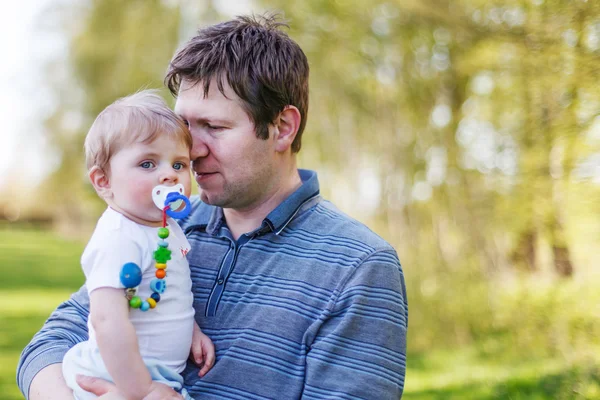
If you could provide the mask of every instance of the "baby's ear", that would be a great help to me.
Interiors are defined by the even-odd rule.
[[[89,170],[88,175],[90,180],[98,195],[104,199],[111,198],[112,196],[112,192],[108,175],[98,166],[94,166]]]

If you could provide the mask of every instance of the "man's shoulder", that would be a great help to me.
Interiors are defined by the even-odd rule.
[[[307,229],[315,234],[322,236],[329,236],[338,240],[346,240],[360,242],[372,250],[372,252],[381,251],[395,251],[389,243],[363,223],[348,215],[342,211],[329,201],[322,199],[307,212],[304,216],[300,216],[302,225]]]

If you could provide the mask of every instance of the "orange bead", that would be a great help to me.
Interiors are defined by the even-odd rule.
[[[163,279],[166,275],[166,271],[163,269],[157,269],[155,275],[158,279]]]
[[[164,263],[156,263],[155,267],[158,269],[166,269],[167,267],[168,266]]]

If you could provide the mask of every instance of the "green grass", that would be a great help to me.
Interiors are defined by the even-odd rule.
[[[0,283],[0,291],[2,298],[0,305],[0,399],[23,399],[16,385],[16,367],[20,353],[36,331],[41,327],[51,311],[83,283],[84,279],[79,263],[80,256],[84,247],[83,243],[67,241],[49,233],[32,230],[10,230],[6,228],[0,230],[0,265],[3,265],[4,276]]]
[[[481,341],[454,349],[440,349],[434,344],[426,351],[409,354],[404,399],[413,400],[438,399],[528,399],[600,399],[600,346],[592,346],[593,340],[585,342],[579,346],[563,347],[556,351],[529,351],[515,347],[513,334],[488,334]],[[0,229],[0,260],[6,272],[0,286],[2,297],[0,304],[0,399],[22,399],[15,382],[15,372],[20,352],[56,306],[83,283],[83,276],[78,262],[85,243],[64,240],[51,233],[24,229],[16,230]],[[591,312],[577,317],[584,321],[594,315],[595,300],[580,289],[574,290],[572,296],[587,297]],[[419,332],[409,331],[409,343]],[[568,292],[560,302],[569,301]],[[539,314],[537,308],[532,308],[532,314]],[[525,309],[531,306],[524,304],[518,307]],[[543,303],[539,310],[548,310]],[[423,311],[412,308],[411,313]],[[516,327],[525,322],[518,320]],[[595,336],[593,330],[588,336]],[[523,331],[532,336],[531,331]]]
[[[416,400],[435,399],[600,399],[600,357],[590,355],[600,354],[599,349],[589,349],[589,353],[581,354],[568,362],[564,356],[530,358],[525,354],[508,359],[483,358],[473,345],[461,349],[452,351],[434,350],[426,354],[409,354],[409,367],[406,380],[405,399]]]

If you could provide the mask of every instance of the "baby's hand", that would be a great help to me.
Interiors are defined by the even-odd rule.
[[[202,377],[213,367],[215,360],[215,349],[213,344],[209,337],[202,333],[200,329],[196,323],[194,323],[194,327],[190,357],[200,369],[198,376]]]

